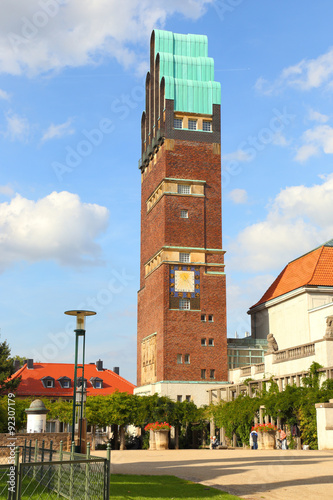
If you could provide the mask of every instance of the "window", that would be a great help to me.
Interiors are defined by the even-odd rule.
[[[185,354],[184,359],[185,364],[190,364],[190,356],[189,354]]]
[[[206,338],[202,338],[201,341],[201,346],[206,346],[207,345],[206,342]]]
[[[216,370],[212,369],[210,371],[210,379],[215,379],[215,371]]]
[[[190,310],[190,299],[180,299],[179,302],[179,309],[184,310]]]
[[[46,387],[50,388],[54,387],[54,381],[50,379],[48,380],[46,380]]]
[[[174,121],[174,128],[182,129],[183,127],[183,120],[178,118],[175,118]]]
[[[206,322],[206,315],[201,315],[201,320],[202,322]]]
[[[77,387],[81,387],[82,385],[82,378],[79,378],[77,381]],[[84,388],[88,387],[87,386],[87,381],[88,380],[84,379]]]
[[[177,395],[177,402],[182,402],[182,395]]]
[[[191,395],[186,395],[186,401],[189,402],[191,401]]]
[[[181,218],[188,218],[188,210],[182,209],[181,212]]]
[[[190,254],[188,253],[179,253],[179,261],[182,263],[189,263],[190,261]]]
[[[62,381],[62,387],[65,388],[70,388],[70,380],[65,379],[65,380]]]
[[[203,121],[203,131],[207,131],[208,132],[212,131],[212,123],[209,121]]]
[[[214,321],[213,316],[214,315],[209,315],[208,317],[208,321],[211,322],[213,322]]]
[[[189,119],[188,122],[188,129],[191,130],[197,130],[197,122],[198,121]]]
[[[97,389],[101,389],[102,387],[102,380],[96,380],[95,383],[95,388]]]
[[[201,369],[201,379],[206,379],[206,369]]]
[[[191,186],[188,184],[178,184],[177,190],[178,194],[191,194]]]
[[[182,364],[182,354],[177,354],[177,364]]]
[[[41,380],[44,387],[47,388],[54,388],[55,386],[55,381],[52,377],[46,376],[48,377],[43,377]]]
[[[209,338],[208,346],[209,345],[210,346],[214,346],[214,339],[213,338]]]

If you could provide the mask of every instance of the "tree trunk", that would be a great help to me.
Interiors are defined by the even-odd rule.
[[[178,450],[179,448],[179,426],[175,426],[175,449]]]
[[[113,430],[114,442],[114,449],[116,450],[120,449],[118,447],[118,435],[119,437],[118,429],[118,425],[114,424],[113,426],[114,432]]]
[[[120,429],[120,450],[124,450],[126,449],[125,442],[125,427],[122,425],[121,424],[119,431]]]

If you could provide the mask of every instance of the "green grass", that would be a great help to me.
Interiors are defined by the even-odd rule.
[[[209,499],[220,500],[234,500],[240,498],[210,487],[208,487],[188,481],[172,476],[148,476],[126,475],[111,475],[110,499],[123,500],[160,500],[167,499],[176,500],[180,499],[195,500],[200,499],[205,500]],[[59,499],[56,493],[46,489],[33,480],[29,479],[23,486],[24,491],[23,500]],[[0,495],[0,499],[7,500],[7,487]],[[4,485],[0,483],[0,492]]]
[[[199,499],[230,500],[239,499],[239,497],[234,496],[214,488],[208,487],[188,481],[172,476],[154,476],[120,475],[111,475],[110,498],[120,500],[126,499],[145,500],[151,499],[158,500],[166,499],[176,500],[180,499],[195,500]]]

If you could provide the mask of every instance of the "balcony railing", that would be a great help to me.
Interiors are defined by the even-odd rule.
[[[274,352],[273,363],[278,363],[293,360],[315,355],[315,342],[310,344],[304,344],[304,345],[279,351],[275,353]]]

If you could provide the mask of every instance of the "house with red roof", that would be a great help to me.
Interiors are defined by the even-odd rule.
[[[273,378],[282,390],[289,384],[300,385],[302,377],[307,374],[313,361],[322,365],[323,379],[333,378],[333,239],[324,244],[288,263],[282,271],[258,301],[249,309],[248,313],[251,317],[251,339],[268,339],[268,348],[263,362],[229,370],[229,376],[230,384],[223,387],[218,395],[210,394],[210,400],[215,397],[230,400],[241,392],[249,392],[251,395],[256,388],[261,388],[263,382]],[[245,383],[246,379],[252,380]]]
[[[52,399],[61,399],[70,400],[73,398],[74,384],[74,364],[58,363],[37,363],[30,359],[12,375],[12,380],[21,376],[21,381],[16,391],[16,397],[24,398],[31,396],[37,398],[46,397]],[[131,383],[119,375],[119,369],[114,367],[114,371],[102,367],[104,363],[100,360],[95,363],[85,364],[84,369],[84,385],[87,392],[87,396],[108,395],[116,391],[133,394],[135,385]],[[78,385],[82,385],[82,380],[78,378]]]

